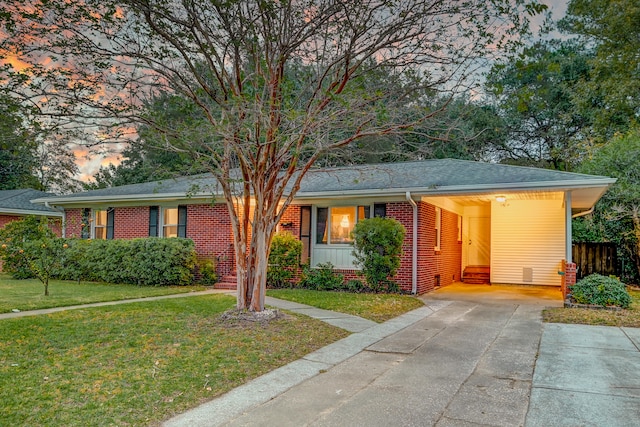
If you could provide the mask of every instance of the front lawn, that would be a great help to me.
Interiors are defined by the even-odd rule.
[[[632,298],[632,303],[629,309],[613,310],[578,308],[548,308],[543,311],[543,321],[551,323],[565,323],[627,327],[640,327],[640,291],[629,291]]]
[[[14,308],[22,311],[73,305],[109,301],[191,292],[205,289],[204,287],[186,286],[157,287],[98,283],[52,280],[49,286],[50,295],[45,297],[43,284],[37,279],[18,280],[12,279],[8,274],[0,273],[0,313],[11,312]]]
[[[276,289],[267,291],[267,295],[280,299],[287,300],[320,308],[359,316],[380,323],[425,305],[421,300],[407,295],[387,294],[361,294],[341,292],[316,291],[300,289]]]
[[[67,426],[78,425],[106,426],[117,425],[157,425],[162,420],[200,404],[250,380],[348,335],[345,331],[304,316],[291,315],[265,324],[250,322],[222,321],[218,315],[235,306],[235,297],[217,294],[125,304],[116,306],[80,309],[46,315],[0,320],[0,424],[13,426],[24,425]],[[61,292],[60,286],[54,285],[51,290]]]

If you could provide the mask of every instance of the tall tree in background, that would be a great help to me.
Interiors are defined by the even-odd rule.
[[[612,186],[598,203],[596,213],[590,218],[582,219],[580,229],[589,233],[591,240],[608,241],[615,242],[622,253],[621,258],[630,261],[625,264],[627,270],[623,272],[629,280],[640,280],[640,129],[635,128],[624,135],[616,136],[607,144],[594,153],[592,158],[584,162],[581,168],[581,172],[599,175],[605,175],[617,178],[617,182]]]
[[[36,162],[33,155],[36,145],[33,133],[28,130],[24,123],[24,118],[21,112],[21,106],[10,97],[3,94],[0,98],[0,190],[8,190],[22,188],[28,188],[41,189],[40,182],[31,174]]]
[[[106,125],[93,135],[102,139],[119,132],[113,118],[139,120],[168,136],[164,141],[171,150],[189,154],[217,178],[231,217],[238,279],[238,307],[258,311],[264,308],[266,274],[270,243],[279,220],[297,192],[303,175],[327,152],[362,138],[400,133],[426,120],[435,113],[412,102],[417,94],[432,90],[455,92],[465,90],[467,79],[480,59],[509,47],[529,27],[526,17],[546,9],[535,2],[505,0],[454,2],[431,0],[384,1],[376,0],[219,1],[115,0],[76,2],[61,0],[33,0],[28,7],[16,3],[0,6],[5,37],[0,46],[0,57],[18,56],[27,66],[3,73],[15,90],[31,97],[51,117],[69,117],[88,126]],[[163,93],[175,93],[207,120],[172,128],[160,120],[139,114],[142,103]],[[367,75],[384,68],[394,77],[413,81],[404,91],[367,87]]]
[[[592,120],[591,113],[577,107],[576,90],[590,78],[589,58],[575,42],[557,41],[537,43],[523,51],[519,57],[493,67],[487,78],[487,87],[495,100],[496,106],[503,120],[503,144],[494,146],[496,160],[510,163],[562,170],[572,170],[580,161],[589,143],[588,135]]]
[[[32,109],[20,104],[16,99],[0,91],[0,189],[6,190],[10,189],[29,188],[55,192],[68,192],[80,187],[74,177],[78,171],[75,156],[69,147],[63,135],[56,135],[55,129],[50,129],[40,123],[34,115]]]
[[[560,28],[569,35],[578,35],[580,41],[593,55],[589,62],[592,69],[592,77],[583,81],[577,88],[578,106],[581,110],[594,113],[593,138],[601,143],[612,137],[617,132],[625,132],[640,118],[640,3],[636,0],[571,0],[568,5],[567,15],[559,24]]]

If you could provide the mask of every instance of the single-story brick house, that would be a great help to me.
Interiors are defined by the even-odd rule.
[[[64,213],[62,210],[57,210],[42,203],[32,203],[31,200],[53,196],[51,194],[33,189],[18,189],[14,190],[0,190],[0,229],[10,222],[21,219],[27,216],[31,216],[46,217],[53,220],[62,220]],[[60,234],[61,230],[57,227],[56,231]]]
[[[420,294],[456,281],[484,281],[492,283],[560,286],[565,281],[573,283],[571,256],[571,217],[589,211],[615,180],[606,177],[514,166],[448,159],[354,166],[309,171],[293,203],[278,224],[280,229],[290,231],[304,243],[304,261],[314,266],[328,261],[349,278],[356,273],[351,253],[350,232],[360,219],[376,216],[387,216],[399,220],[407,230],[401,267],[395,279],[404,290]],[[228,212],[217,191],[216,181],[210,176],[197,176],[110,188],[60,196],[38,198],[34,202],[65,210],[65,237],[117,239],[150,236],[168,237],[179,236],[193,239],[200,257],[217,257],[219,275],[228,277],[234,273],[232,238]]]

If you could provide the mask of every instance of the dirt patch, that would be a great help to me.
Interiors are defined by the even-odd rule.
[[[228,310],[221,314],[219,319],[223,323],[230,326],[240,326],[244,324],[256,324],[254,323],[265,324],[271,322],[271,321],[286,318],[285,314],[276,309],[266,309],[260,312],[255,312],[247,310],[243,310],[231,309],[233,310]]]

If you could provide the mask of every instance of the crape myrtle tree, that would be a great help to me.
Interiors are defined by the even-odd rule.
[[[0,55],[8,59],[3,76],[15,91],[35,101],[50,118],[65,117],[87,126],[97,140],[109,140],[135,119],[164,133],[167,149],[193,155],[193,161],[205,166],[217,179],[231,218],[238,283],[237,308],[263,311],[269,246],[280,218],[293,199],[304,175],[324,153],[365,137],[397,134],[428,119],[435,113],[412,100],[435,91],[461,92],[480,59],[510,48],[528,28],[528,17],[546,8],[530,0],[472,0],[463,2],[432,0],[283,0],[222,1],[218,0],[86,0],[80,3],[63,0],[34,0],[0,5],[1,34]],[[205,120],[186,121],[176,128],[141,113],[141,104],[165,93],[176,95],[185,101],[185,109]],[[367,86],[367,75],[381,69],[401,80],[410,75],[403,89]]]

